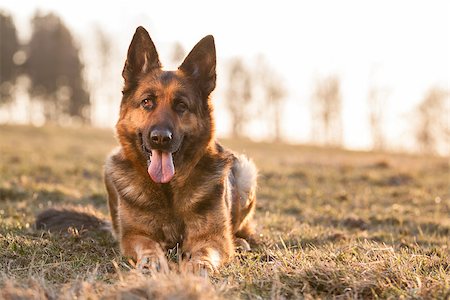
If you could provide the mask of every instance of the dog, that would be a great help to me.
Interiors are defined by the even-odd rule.
[[[253,218],[256,202],[257,168],[251,160],[226,149],[216,140],[212,101],[209,96],[216,86],[216,50],[213,36],[209,35],[200,40],[187,56],[176,71],[163,71],[156,48],[147,31],[142,27],[138,27],[131,41],[122,74],[124,81],[123,95],[116,130],[120,147],[107,158],[104,171],[104,177],[113,232],[119,243],[122,254],[133,259],[137,268],[144,271],[169,270],[166,251],[173,248],[181,249],[181,266],[188,270],[214,272],[233,257],[237,246],[247,249],[254,239],[254,229]],[[63,209],[50,209],[40,214],[36,222],[37,228],[56,229],[60,230],[69,226],[89,228],[104,224],[97,217],[85,212]]]

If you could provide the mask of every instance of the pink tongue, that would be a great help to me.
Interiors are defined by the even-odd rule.
[[[170,181],[173,177],[175,172],[171,153],[159,151],[160,150],[152,150],[151,162],[148,168],[148,172],[153,181],[157,183],[166,183]]]

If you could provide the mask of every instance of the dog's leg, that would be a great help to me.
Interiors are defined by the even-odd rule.
[[[257,244],[255,237],[255,231],[254,227],[253,218],[254,213],[256,204],[256,197],[252,196],[247,199],[247,205],[239,211],[241,215],[240,223],[236,225],[235,238],[238,239],[243,239],[251,245]]]
[[[168,272],[169,269],[167,260],[163,251],[161,247],[158,243],[151,239],[145,236],[134,234],[128,234],[123,237],[121,241],[121,249],[124,256],[128,256],[133,258],[136,262],[136,269],[137,269],[145,273],[162,272]]]
[[[183,258],[182,267],[185,271],[203,274],[215,272],[219,266],[228,261],[234,253],[234,248],[231,229],[226,217],[215,214],[207,217],[206,222],[193,221],[189,224],[186,224],[186,228],[190,228],[183,243]]]

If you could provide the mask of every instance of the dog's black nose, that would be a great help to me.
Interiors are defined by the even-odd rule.
[[[165,129],[155,129],[151,131],[150,136],[151,143],[153,146],[160,147],[164,147],[171,143],[172,138],[172,134],[169,130]]]

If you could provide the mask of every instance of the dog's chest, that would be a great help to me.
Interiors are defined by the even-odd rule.
[[[161,229],[160,227],[162,238],[162,243],[166,249],[170,249],[182,244],[183,238],[183,228],[182,224],[172,222],[169,222],[161,224]]]
[[[179,211],[180,205],[179,201],[177,204],[176,193],[174,196],[174,192],[168,185],[161,189],[164,195],[163,199],[159,199],[166,204],[161,207],[160,216],[165,216],[161,221],[159,225],[161,239],[161,243],[168,249],[173,248],[177,246],[182,244],[184,235],[185,227],[185,214]]]

